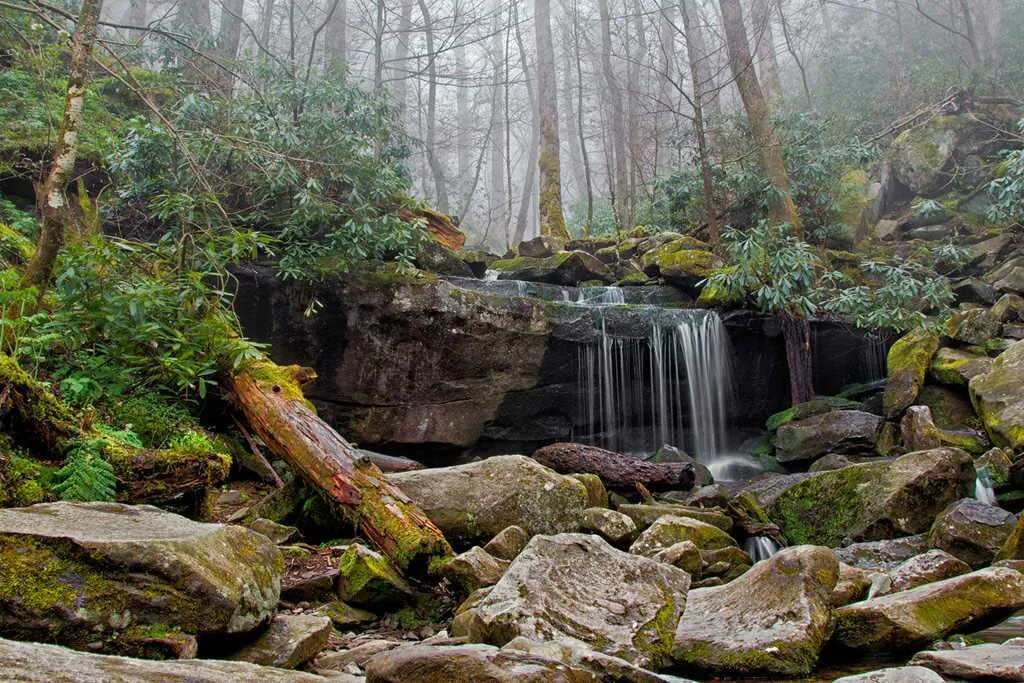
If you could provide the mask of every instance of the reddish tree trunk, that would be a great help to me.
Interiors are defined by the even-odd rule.
[[[651,463],[626,455],[587,445],[570,443],[556,443],[538,450],[531,456],[534,460],[560,473],[590,473],[599,476],[608,488],[621,491],[636,491],[638,483],[650,491],[690,489],[694,482],[693,466],[685,463]]]
[[[814,398],[813,371],[813,359],[811,346],[810,327],[807,320],[784,314],[781,318],[790,380],[791,400],[794,405],[808,401]]]

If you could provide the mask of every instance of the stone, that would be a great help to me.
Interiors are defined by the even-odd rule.
[[[877,222],[874,229],[874,237],[878,240],[887,240],[895,238],[897,234],[897,230],[899,226],[899,221],[892,219],[882,219]]]
[[[405,601],[413,593],[405,580],[382,554],[360,544],[350,544],[338,560],[339,576],[337,586],[338,597],[345,602],[361,607],[380,605],[391,605]]]
[[[300,537],[299,530],[295,527],[283,525],[268,519],[262,518],[258,518],[247,525],[250,529],[267,537],[273,542],[278,545],[282,545],[288,543],[297,538]]]
[[[990,339],[999,335],[1002,325],[996,317],[985,308],[971,308],[955,313],[949,320],[946,327],[946,335],[957,341],[967,344],[982,346]]]
[[[936,115],[923,124],[905,130],[894,139],[889,151],[889,158],[894,178],[908,190],[923,197],[940,197],[954,190],[968,191],[976,184],[972,174],[963,172],[976,165],[976,159],[991,154],[1003,144],[1002,136],[993,136],[991,126],[1003,126],[1000,115],[995,115],[992,122],[980,122],[967,113]]]
[[[453,635],[465,635],[472,641],[502,645],[519,636],[541,641],[569,639],[646,668],[656,668],[666,665],[675,628],[684,609],[691,578],[685,572],[661,562],[620,551],[595,535],[561,534],[553,536],[536,536],[513,562],[500,581],[472,606],[457,615],[452,627]]]
[[[607,508],[609,505],[609,494],[602,481],[598,475],[590,473],[574,473],[569,475],[584,485],[587,491],[588,503],[589,507]]]
[[[938,350],[929,367],[929,375],[935,380],[941,383],[957,386],[966,386],[972,378],[988,371],[993,363],[991,358],[960,349],[945,347]]]
[[[663,244],[644,253],[639,260],[640,266],[647,275],[654,277],[659,276],[668,282],[689,286],[709,277],[722,262],[711,252],[706,244],[687,236],[683,236]]]
[[[1002,295],[990,308],[990,313],[999,321],[1004,323],[1018,321],[1022,320],[1022,314],[1024,314],[1024,298],[1019,295],[1010,293]]]
[[[318,672],[343,671],[349,666],[353,664],[362,669],[366,664],[375,655],[393,650],[404,643],[396,641],[376,638],[357,644],[349,649],[322,653],[313,661],[312,668]]]
[[[522,637],[516,637],[502,648],[536,655],[589,671],[603,681],[614,681],[624,683],[660,683],[667,680],[651,672],[631,664],[622,659],[595,651],[579,643],[568,641],[555,641],[541,642]]]
[[[687,572],[695,580],[701,578],[703,560],[700,550],[692,541],[682,541],[653,554],[653,559],[672,565]]]
[[[597,682],[597,677],[584,669],[566,665],[559,661],[515,650],[500,649],[491,645],[479,644],[437,646],[410,644],[374,656],[366,664],[367,683],[474,683],[481,680],[490,683],[582,683]]]
[[[836,550],[837,555],[842,562],[861,569],[887,571],[895,568],[908,559],[924,553],[928,550],[926,533],[911,536],[867,542],[855,543]]]
[[[943,678],[930,669],[919,666],[906,666],[902,667],[891,667],[855,675],[847,676],[835,679],[832,683],[945,683]]]
[[[456,252],[456,256],[466,264],[476,278],[484,278],[490,263],[500,259],[497,255],[485,251],[464,249]]]
[[[911,660],[911,664],[926,667],[952,679],[1019,682],[1024,680],[1024,638],[1013,638],[1002,644],[984,643],[960,649],[920,652]]]
[[[1024,514],[1020,514],[1014,529],[1005,541],[996,555],[995,560],[999,561],[1012,560],[1024,560]]]
[[[930,407],[917,405],[908,407],[900,423],[901,435],[905,448],[910,451],[925,450],[940,447],[942,443],[940,431],[933,421]]]
[[[887,356],[887,381],[883,399],[883,409],[886,417],[894,418],[914,403],[924,383],[926,373],[939,346],[939,335],[918,328],[908,333],[895,342],[890,349]]]
[[[930,547],[941,549],[962,560],[975,569],[990,564],[1015,528],[1017,520],[1012,513],[1002,509],[971,498],[966,498],[953,503],[937,516],[929,533],[928,540]]]
[[[327,599],[334,594],[337,580],[340,573],[336,567],[315,567],[310,570],[298,572],[291,570],[286,574],[282,581],[281,598],[292,602],[315,601]]]
[[[521,527],[512,525],[497,533],[483,548],[491,555],[497,558],[510,561],[514,559],[525,547],[530,538],[530,534]]]
[[[490,269],[499,271],[499,279],[503,279],[545,283],[563,286],[576,286],[583,282],[593,281],[608,284],[615,280],[614,275],[607,265],[589,253],[581,251],[563,252],[544,258],[524,257],[495,261],[490,264]]]
[[[47,640],[75,646],[117,650],[113,642],[121,631],[156,626],[195,635],[240,633],[250,631],[271,617],[278,602],[284,565],[279,551],[269,539],[243,527],[199,523],[154,507],[104,503],[56,502],[21,508],[0,509],[0,634],[24,640]]]
[[[447,276],[471,278],[476,276],[472,266],[463,260],[459,254],[441,244],[432,241],[424,244],[417,255],[414,261],[415,266],[421,270]]]
[[[736,545],[735,540],[719,528],[694,519],[665,514],[644,531],[630,547],[629,552],[651,558],[658,552],[683,541],[691,541],[700,549],[716,549]]]
[[[471,592],[483,587],[491,586],[498,582],[509,565],[509,560],[500,559],[493,556],[479,546],[474,547],[454,557],[443,568],[442,573],[462,587],[467,592]]]
[[[967,563],[940,549],[934,549],[906,560],[890,571],[891,583],[888,589],[875,593],[879,595],[912,589],[925,584],[965,574],[971,571],[971,567]]]
[[[634,522],[638,530],[645,530],[662,517],[668,515],[689,518],[715,526],[724,531],[731,529],[733,522],[731,517],[718,510],[668,503],[656,503],[652,504],[622,504],[617,507],[617,511],[631,518]]]
[[[524,456],[511,455],[494,457],[464,465],[391,474],[387,477],[406,493],[442,531],[451,543],[468,544],[488,540],[508,526],[520,526],[530,534],[550,534],[576,530],[581,512],[588,506],[586,488],[578,480],[557,473]]]
[[[952,290],[959,304],[976,304],[990,306],[996,301],[996,291],[991,285],[973,277],[969,277],[957,281],[952,284]],[[998,324],[999,320],[993,316],[994,321]],[[963,341],[964,340],[957,336],[953,338]]]
[[[988,371],[969,380],[969,388],[972,402],[994,444],[1019,449],[1024,448],[1024,341],[1017,341],[997,357]]]
[[[842,454],[831,453],[823,456],[812,463],[808,469],[808,471],[813,473],[834,470],[849,466],[856,463],[847,456]]]
[[[377,616],[371,612],[353,607],[339,600],[335,600],[319,607],[315,613],[328,618],[337,629],[344,629],[358,625],[372,622],[377,620]]]
[[[877,572],[859,568],[840,562],[839,567],[839,574],[837,583],[830,597],[830,606],[835,607],[840,607],[865,598]]]
[[[584,532],[594,533],[599,535],[614,545],[627,544],[635,538],[637,533],[636,525],[631,518],[619,512],[603,508],[592,507],[584,510],[581,517],[580,530]]]
[[[830,549],[812,546],[798,546],[784,549],[768,560],[759,563],[742,576],[721,587],[694,589],[688,596],[686,609],[677,627],[673,657],[677,663],[722,676],[775,675],[806,675],[813,670],[831,630],[829,600],[839,575],[838,561]]]
[[[88,682],[117,683],[244,683],[323,683],[324,678],[312,674],[256,665],[244,662],[214,660],[210,659],[162,661],[92,654],[85,653],[54,645],[0,639],[0,671],[5,680],[23,683]]]
[[[531,239],[522,241],[517,248],[518,255],[522,257],[541,258],[550,257],[563,249],[565,245],[558,239],[547,235],[540,235]]]
[[[975,467],[979,477],[984,476],[990,485],[994,488],[1001,488],[1009,483],[1013,462],[1005,450],[1000,448],[992,448],[975,460]]]
[[[923,646],[957,631],[968,629],[973,625],[1024,607],[1024,576],[1010,569],[990,567],[964,575],[926,584],[920,587],[848,605],[834,611],[836,626],[832,641],[839,647],[860,652],[899,651]]]
[[[876,415],[856,410],[834,410],[800,420],[795,420],[781,425],[778,429],[775,443],[777,460],[784,463],[809,461],[828,453],[853,453],[874,452],[875,443],[882,419]]]
[[[327,646],[332,629],[332,622],[328,617],[304,614],[280,614],[274,617],[266,631],[260,634],[255,641],[247,645],[233,655],[231,659],[260,665],[289,669],[295,669],[309,661]]]
[[[879,540],[920,533],[929,529],[934,519],[948,504],[965,496],[974,484],[973,461],[966,452],[953,448],[941,448],[907,454],[890,462],[860,464],[817,474],[791,487],[778,497],[767,513],[792,543],[812,543],[835,547],[861,541]]]

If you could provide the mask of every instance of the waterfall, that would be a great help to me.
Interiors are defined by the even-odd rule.
[[[755,563],[770,558],[779,551],[779,546],[770,538],[766,536],[757,536],[746,539],[743,547]]]
[[[598,315],[598,338],[596,343],[581,345],[578,351],[578,388],[580,416],[589,429],[580,438],[610,449],[624,452],[653,451],[665,444],[682,447],[703,462],[709,462],[724,449],[729,395],[731,388],[728,339],[720,318],[714,311],[664,309],[653,306],[638,307],[649,324],[647,338],[615,335],[609,332],[605,315]],[[614,306],[621,294],[613,288],[593,288],[604,290],[581,296],[576,303],[597,308]]]
[[[976,471],[974,498],[983,503],[994,506],[998,505],[996,496],[987,471],[983,468]]]

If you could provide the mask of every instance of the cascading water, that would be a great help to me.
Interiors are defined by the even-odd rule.
[[[982,468],[976,471],[974,498],[979,501],[986,504],[996,506],[998,503],[989,475],[986,469]]]
[[[779,551],[779,546],[770,538],[766,536],[756,536],[748,538],[745,542],[744,548],[755,563],[770,558]]]

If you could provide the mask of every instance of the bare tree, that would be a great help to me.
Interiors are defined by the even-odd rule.
[[[325,50],[328,63],[334,62],[345,63],[348,59],[348,0],[337,0],[337,4],[328,22],[325,35]]]
[[[541,134],[539,157],[540,188],[539,203],[539,218],[540,234],[567,240],[569,236],[567,231],[563,212],[560,163],[560,144],[555,63],[550,14],[550,0],[535,0],[535,24],[537,55],[538,111]]]
[[[782,102],[783,93],[775,49],[774,33],[772,26],[772,11],[775,0],[753,0],[753,24],[756,44],[760,81],[768,98],[773,102]]]
[[[426,129],[425,150],[427,159],[434,181],[438,208],[445,213],[450,212],[447,184],[444,167],[437,149],[437,94],[438,84],[437,57],[431,13],[426,0],[418,0],[423,23],[423,30],[426,42],[427,75],[428,79],[427,86]]]
[[[627,133],[622,89],[615,73],[612,60],[611,17],[608,0],[598,0],[601,30],[601,57],[602,73],[606,91],[606,98],[610,106],[610,127],[611,145],[606,155],[610,158],[613,171],[611,184],[613,188],[612,199],[617,224],[621,228],[631,227],[633,220],[633,213],[629,188],[629,166],[627,156]]]

